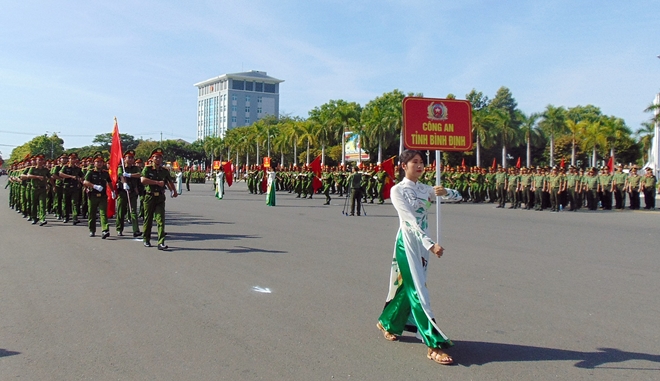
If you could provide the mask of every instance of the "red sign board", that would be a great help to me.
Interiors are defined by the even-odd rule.
[[[465,100],[424,98],[416,97],[406,97],[403,101],[403,129],[404,147],[411,149],[422,150],[467,151],[472,150],[472,111],[470,102]]]
[[[271,166],[271,158],[269,157],[263,157],[263,167],[266,168],[270,168]]]

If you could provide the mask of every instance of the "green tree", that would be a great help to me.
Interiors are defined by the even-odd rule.
[[[540,113],[533,113],[529,115],[524,114],[522,111],[518,111],[516,115],[517,120],[520,122],[520,127],[525,139],[526,145],[526,166],[530,168],[532,164],[531,159],[531,148],[533,143],[542,140],[542,135],[537,128],[537,122],[540,117]]]
[[[571,152],[571,165],[576,165],[576,157],[578,141],[585,133],[586,129],[590,122],[587,120],[582,120],[577,122],[569,117],[565,121],[566,125],[566,129],[571,138],[571,145],[572,143]]]
[[[566,115],[566,110],[562,107],[556,107],[552,105],[548,105],[542,115],[542,119],[539,124],[541,128],[550,139],[550,166],[554,166],[554,143],[555,135],[563,133],[566,125],[565,121]]]
[[[101,149],[109,152],[112,140],[112,132],[96,135],[92,142],[101,148]],[[119,133],[120,137],[122,150],[124,152],[135,149],[139,143],[139,140],[136,140],[133,135]]]
[[[649,158],[651,154],[652,143],[655,133],[655,126],[653,122],[650,121],[641,123],[642,128],[638,129],[635,133],[635,137],[636,137],[643,150],[642,157],[644,162],[648,162]]]

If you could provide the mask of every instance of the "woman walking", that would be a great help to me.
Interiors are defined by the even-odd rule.
[[[418,181],[424,172],[424,163],[420,151],[405,150],[400,157],[401,167],[405,173],[405,178],[391,189],[391,200],[399,216],[400,224],[395,245],[390,278],[390,286],[386,304],[377,325],[387,340],[395,341],[407,325],[416,327],[418,337],[427,345],[427,358],[444,365],[453,364],[453,359],[441,349],[453,346],[449,338],[441,331],[436,323],[430,307],[429,291],[426,287],[426,273],[428,261],[431,253],[440,258],[445,250],[428,236],[428,210],[431,205],[432,196],[444,196],[448,192],[441,186],[432,187]]]

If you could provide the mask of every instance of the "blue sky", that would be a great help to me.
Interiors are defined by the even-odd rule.
[[[374,1],[154,1],[41,1],[23,0],[4,3],[0,15],[0,151],[7,158],[13,148],[42,133],[58,131],[67,148],[89,145],[96,134],[110,132],[116,115],[121,132],[152,139],[181,138],[192,142],[196,136],[196,82],[226,73],[259,70],[286,81],[280,85],[280,113],[306,117],[309,110],[335,98],[364,104],[377,96],[397,88],[405,92],[420,92],[429,97],[443,97],[452,92],[462,99],[473,87],[492,98],[501,85],[509,88],[524,113],[540,112],[549,104],[567,106],[594,104],[606,114],[622,117],[633,131],[651,115],[643,112],[660,89],[659,1],[458,1],[388,0]]]

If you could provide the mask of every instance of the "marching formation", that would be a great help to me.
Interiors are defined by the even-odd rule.
[[[115,224],[117,235],[123,236],[126,221],[130,222],[133,238],[143,237],[144,247],[151,247],[151,233],[154,219],[158,226],[158,250],[166,250],[165,239],[165,190],[169,189],[172,197],[177,197],[178,193],[169,170],[163,167],[163,150],[158,148],[152,151],[150,158],[144,166],[141,160],[135,158],[135,152],[131,149],[124,154],[123,165],[119,166],[117,171],[118,181],[113,188],[108,166],[102,154],[98,151],[93,157],[79,158],[77,153],[64,154],[56,160],[48,161],[43,154],[37,154],[11,166],[7,185],[10,189],[9,198],[9,206],[33,224],[47,225],[46,215],[50,214],[55,216],[56,220],[76,225],[86,218],[90,237],[95,237],[97,228],[97,214],[100,220],[101,238],[105,239],[110,236],[108,217],[108,195],[111,200],[116,200],[116,213]],[[139,228],[138,218],[143,218],[142,232]]]

